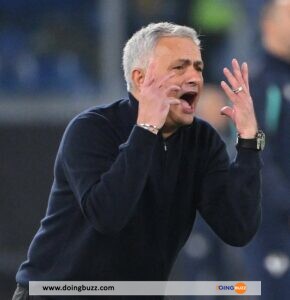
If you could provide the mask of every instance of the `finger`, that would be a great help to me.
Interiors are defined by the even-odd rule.
[[[171,97],[171,98],[168,99],[168,103],[171,105],[177,105],[181,103],[181,101],[179,99]]]
[[[175,91],[173,92],[177,92],[181,90],[181,87],[177,85],[172,85],[168,87],[167,87],[165,91],[165,94],[168,95],[172,92]]]
[[[237,80],[230,70],[229,69],[225,67],[223,70],[223,72],[231,86],[234,88],[236,88],[241,85],[239,83]]]
[[[232,64],[234,75],[236,79],[239,83],[239,84],[243,86],[244,85],[245,85],[242,75],[240,66],[237,60],[238,59],[233,59],[232,62]]]
[[[221,86],[224,91],[228,97],[232,102],[235,102],[236,96],[236,95],[225,81],[221,81]]]
[[[175,76],[175,72],[171,72],[163,76],[159,79],[157,83],[159,88],[160,87],[166,82],[166,81]]]
[[[232,120],[234,121],[234,112],[233,108],[229,107],[230,106],[226,106],[222,108],[220,112],[222,116],[223,115],[224,115],[228,117]]]
[[[242,71],[242,76],[246,86],[249,91],[249,77],[248,66],[246,62],[245,61],[242,65],[241,69]]]
[[[156,67],[156,63],[151,59],[148,64],[148,66],[145,72],[145,75],[143,84],[144,86],[148,86],[151,85],[154,80],[154,75]]]

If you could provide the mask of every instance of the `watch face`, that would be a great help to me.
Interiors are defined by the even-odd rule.
[[[263,131],[259,130],[257,134],[257,149],[259,150],[263,150],[265,146],[265,135]]]

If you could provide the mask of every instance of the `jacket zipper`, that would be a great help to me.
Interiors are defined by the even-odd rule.
[[[165,153],[168,149],[166,142],[166,141],[163,142],[164,148]]]

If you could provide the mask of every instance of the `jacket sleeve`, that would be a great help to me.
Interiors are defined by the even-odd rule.
[[[72,190],[79,203],[83,213],[96,230],[105,234],[111,234],[120,231],[126,224],[132,215],[144,188],[151,162],[152,153],[157,137],[157,136],[135,125],[127,141],[119,146],[116,142],[116,137],[114,132],[110,127],[109,122],[101,116],[97,118],[89,118],[85,117],[78,119],[71,124],[64,137],[61,156],[64,172],[71,190]]]
[[[261,221],[261,178],[260,171],[262,164],[259,152],[249,149],[239,149],[235,161],[230,164],[224,144],[217,135],[214,139],[217,146],[210,156],[206,169],[205,175],[202,181],[202,185],[198,209],[201,215],[219,237],[225,242],[233,246],[244,246],[251,240],[257,231]]]

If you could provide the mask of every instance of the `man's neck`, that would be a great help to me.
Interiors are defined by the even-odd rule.
[[[176,132],[178,128],[176,127],[166,125],[165,124],[161,130],[161,133],[163,138],[166,139],[168,138]]]

